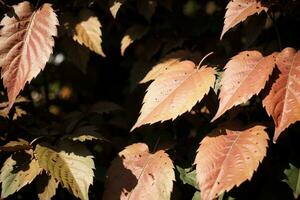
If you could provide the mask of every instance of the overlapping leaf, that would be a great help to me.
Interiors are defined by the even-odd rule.
[[[51,200],[52,197],[56,194],[56,190],[58,186],[58,183],[53,176],[50,176],[46,174],[43,174],[37,178],[38,182],[38,196],[40,200]]]
[[[275,134],[273,140],[275,143],[279,136],[290,124],[294,123],[300,119],[300,87],[299,83],[300,77],[300,51],[296,52],[296,50],[291,48],[286,48],[280,53],[279,53],[276,59],[276,63],[280,71],[279,77],[276,81],[272,86],[267,96],[263,99],[263,104],[266,109],[267,113],[272,117],[275,123]]]
[[[146,27],[139,25],[134,25],[128,29],[123,37],[121,41],[121,55],[123,56],[127,47],[135,41],[139,39],[148,31],[148,27]]]
[[[31,150],[27,150],[26,152],[22,151],[23,152],[18,152],[15,154],[11,156],[5,161],[1,170],[0,179],[1,184],[2,182],[2,187],[1,198],[5,198],[10,195],[18,191],[26,185],[31,183],[35,178],[41,171],[41,169],[39,165],[37,160],[33,157],[33,151]]]
[[[27,141],[22,139],[18,139],[18,141],[11,141],[4,145],[0,147],[0,152],[3,151],[13,151],[28,150],[32,148],[32,147]]]
[[[26,82],[30,82],[33,78],[37,76],[41,70],[43,70],[50,56],[54,42],[53,36],[57,36],[57,30],[58,20],[50,4],[43,4],[39,9],[34,10],[29,2],[26,1],[13,6],[15,12],[18,17],[15,16],[11,17],[7,15],[3,18],[0,24],[2,27],[0,31],[0,57],[1,75],[4,85],[8,89],[9,109],[13,105],[18,94],[25,86]]]
[[[118,12],[120,8],[125,1],[126,0],[109,0],[110,11],[113,17],[116,18]]]
[[[178,63],[162,74],[153,81],[149,87],[143,101],[144,103],[140,113],[140,115],[136,123],[131,130],[145,124],[151,124],[159,121],[163,121],[173,119],[187,111],[190,111],[194,105],[204,97],[204,95],[208,93],[211,87],[213,87],[215,80],[215,71],[213,68],[206,66],[197,69],[194,63],[186,60]]]
[[[171,53],[166,56],[157,64],[152,67],[152,68],[140,82],[141,83],[145,83],[156,79],[157,77],[166,72],[173,66],[175,66],[184,58],[188,57],[189,54],[189,57],[192,53],[186,50],[180,50]]]
[[[100,30],[101,26],[99,19],[93,13],[93,12],[87,9],[85,9],[80,12],[79,17],[79,22],[76,24],[74,32],[73,39],[82,45],[82,44],[89,48],[91,50],[104,57],[105,57],[105,53],[104,55],[101,45],[102,41],[101,37],[102,35],[101,28]]]
[[[77,146],[69,144],[65,146],[72,149],[71,153],[64,151],[57,151],[51,148],[45,146],[39,145],[36,146],[35,153],[41,167],[47,171],[52,176],[62,184],[62,186],[66,188],[71,192],[77,197],[83,200],[88,200],[88,191],[89,187],[93,182],[93,175],[94,177],[93,169],[95,168],[92,156],[88,153],[86,149],[81,146]]]
[[[257,51],[245,51],[235,56],[227,63],[225,67],[225,71],[222,76],[221,83],[220,95],[219,96],[220,100],[220,104],[217,112],[215,116],[212,120],[213,121],[221,116],[221,115],[234,106],[244,103],[250,99],[254,95],[259,93],[264,87],[275,66],[275,59],[276,53],[266,57],[263,57],[263,55]]]
[[[146,144],[138,143],[129,146],[119,153],[119,156],[112,163],[108,171],[107,177],[106,188],[103,199],[106,200],[119,199],[123,200],[136,199],[152,200],[154,199],[169,200],[175,178],[172,162],[167,154],[161,150],[153,154],[149,153],[149,150]]]
[[[263,11],[267,11],[268,9],[267,7],[263,6],[260,0],[231,0],[226,7],[227,9],[225,16],[224,26],[222,31],[221,38],[222,40],[223,35],[231,28],[235,26],[239,23],[243,21],[248,17],[256,13],[258,13],[258,14]]]
[[[232,129],[232,127],[229,129],[225,127],[214,130],[211,134],[203,139],[200,146],[195,160],[197,175],[197,181],[198,179],[202,200],[211,200],[216,198],[216,197],[224,192],[229,190],[236,185],[238,186],[247,179],[250,180],[254,171],[256,170],[266,153],[268,134],[263,130],[267,127],[257,125],[249,128],[240,130]]]

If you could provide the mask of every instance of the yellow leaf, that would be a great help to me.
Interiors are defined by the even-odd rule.
[[[45,173],[38,177],[38,194],[39,200],[51,200],[52,197],[56,194],[56,190],[58,186],[58,183],[53,176],[48,175]]]
[[[139,39],[148,31],[148,27],[146,27],[139,25],[134,25],[128,29],[125,34],[121,41],[121,55],[123,56],[125,51],[129,45],[133,43],[135,41]]]
[[[47,171],[52,176],[62,184],[62,186],[66,188],[71,192],[77,197],[83,200],[88,200],[88,190],[93,181],[93,175],[94,177],[93,169],[95,168],[94,163],[92,157],[83,146],[76,146],[76,148],[74,144],[66,144],[65,147],[73,149],[69,151],[57,150],[41,145],[37,145],[35,151],[36,156],[41,167]]]
[[[5,198],[10,195],[18,191],[26,185],[31,183],[35,178],[41,171],[42,170],[39,165],[37,160],[33,157],[33,152],[32,150],[28,150],[26,151],[18,152],[11,156],[5,161],[1,170],[0,179],[1,184],[2,182],[2,187],[1,198]]]
[[[101,37],[102,35],[101,28],[100,30],[101,26],[99,19],[90,10],[86,9],[85,9],[80,12],[79,22],[76,24],[74,33],[73,38],[75,42],[76,40],[79,44],[83,45],[82,44],[89,48],[91,50],[104,57],[105,57],[105,53],[104,55],[101,45],[102,41]]]

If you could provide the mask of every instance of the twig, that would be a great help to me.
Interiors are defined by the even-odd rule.
[[[203,57],[201,61],[199,63],[197,67],[197,69],[199,69],[203,61],[208,57],[214,53],[215,52],[211,52],[209,53]]]

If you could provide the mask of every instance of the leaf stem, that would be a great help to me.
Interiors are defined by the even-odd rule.
[[[208,57],[214,53],[215,52],[211,52],[209,53],[203,57],[197,66],[197,69],[199,69],[203,61]]]

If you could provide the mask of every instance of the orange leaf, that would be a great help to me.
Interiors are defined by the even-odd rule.
[[[279,53],[276,59],[276,63],[280,71],[279,77],[276,81],[272,86],[268,94],[263,101],[263,105],[266,109],[269,116],[272,116],[275,123],[275,134],[273,140],[274,143],[282,132],[291,124],[296,122],[296,121],[300,120],[300,72],[300,51],[296,52],[296,50],[292,48],[286,48],[280,53]]]
[[[215,71],[213,68],[205,66],[199,69],[198,70],[193,62],[186,60],[177,63],[164,73],[160,74],[150,85],[144,98],[144,103],[139,117],[136,123],[131,130],[131,131],[140,126],[146,124],[151,124],[159,121],[163,121],[173,119],[187,111],[190,111],[194,105],[204,97],[204,95],[208,93],[211,87],[213,87],[215,79]]]
[[[174,52],[173,52],[164,57],[159,63],[152,67],[152,68],[143,79],[143,80],[140,81],[140,83],[145,83],[154,80],[163,73],[164,73],[172,67],[172,66],[176,66],[181,60],[185,60],[182,58],[186,58],[187,60],[187,57],[192,55],[194,54],[186,50],[179,50]]]
[[[225,67],[225,71],[222,76],[221,83],[220,95],[219,96],[220,100],[220,104],[217,112],[215,116],[212,120],[213,121],[220,117],[223,114],[234,106],[244,103],[250,99],[254,95],[259,93],[264,87],[275,66],[275,59],[276,53],[273,54],[267,57],[263,57],[261,53],[257,51],[245,51],[235,56],[227,63]]]
[[[167,154],[162,149],[153,154],[149,153],[149,150],[146,144],[141,143],[137,143],[126,147],[112,163],[108,171],[106,185],[103,200],[119,199],[123,200],[136,199],[150,200],[154,199],[169,200],[175,178],[172,162]]]
[[[58,20],[50,4],[44,4],[38,9],[33,11],[32,5],[28,2],[23,2],[13,6],[15,12],[17,16],[9,17],[7,14],[0,23],[3,27],[0,31],[0,66],[2,67],[1,74],[4,85],[8,90],[9,108],[13,105],[18,94],[25,86],[26,82],[30,82],[33,78],[37,76],[41,70],[43,70],[48,60],[53,48],[54,42],[53,36],[57,36],[57,30]]]
[[[222,31],[221,38],[222,40],[223,35],[231,28],[235,26],[239,23],[243,21],[248,17],[256,13],[261,13],[259,12],[265,11],[265,13],[268,9],[269,8],[263,6],[260,1],[256,0],[231,0],[226,7],[227,9],[225,16],[224,26]]]
[[[195,160],[197,177],[201,193],[201,200],[212,200],[224,192],[232,189],[235,185],[238,186],[247,179],[250,180],[254,172],[258,167],[263,158],[266,154],[268,135],[264,130],[266,127],[257,125],[239,131],[230,129],[228,128],[236,126],[229,126],[216,129],[208,136],[203,139],[200,146]]]

